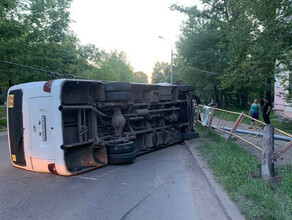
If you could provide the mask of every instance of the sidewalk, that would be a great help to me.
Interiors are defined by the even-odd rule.
[[[210,188],[221,208],[229,220],[230,219],[234,219],[238,220],[245,219],[244,217],[236,206],[230,199],[227,193],[224,189],[216,180],[211,169],[208,166],[206,161],[201,157],[199,153],[196,149],[200,144],[201,142],[201,138],[198,138],[194,139],[185,141],[185,143],[193,157],[195,161],[205,177]]]

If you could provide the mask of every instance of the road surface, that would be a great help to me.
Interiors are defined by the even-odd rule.
[[[221,220],[229,218],[223,210],[222,205],[207,183],[207,179],[185,145],[179,144],[157,151],[138,157],[135,163],[126,165],[111,165],[72,177],[63,177],[51,174],[36,173],[15,168],[10,163],[7,139],[7,135],[0,135],[0,219],[99,219],[103,220],[128,219],[155,219],[164,220],[180,219],[189,220],[204,219]]]

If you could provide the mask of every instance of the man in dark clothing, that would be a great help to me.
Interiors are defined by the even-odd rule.
[[[196,104],[199,105],[201,104],[201,100],[200,99],[197,95],[193,95],[193,97],[196,101]]]
[[[211,102],[207,105],[209,106],[213,108],[213,107],[217,107],[217,104],[215,103],[213,98],[211,98]]]
[[[270,124],[270,121],[269,116],[271,108],[271,104],[268,99],[267,97],[264,98],[263,113],[263,118],[266,124]]]

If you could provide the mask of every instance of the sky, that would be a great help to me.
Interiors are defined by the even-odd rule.
[[[143,71],[149,75],[152,71],[156,61],[170,62],[171,46],[178,38],[182,21],[186,19],[185,15],[178,12],[172,11],[168,8],[175,3],[186,6],[198,5],[199,0],[108,0],[74,0],[71,6],[71,17],[73,21],[71,25],[72,29],[77,35],[82,44],[94,44],[99,48],[107,51],[116,50],[126,52],[128,60],[135,71]],[[157,38],[162,35],[165,39]]]

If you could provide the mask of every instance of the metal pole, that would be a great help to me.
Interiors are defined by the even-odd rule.
[[[237,129],[244,117],[244,112],[242,112],[239,116],[237,120],[234,125],[234,126],[231,131],[228,137],[227,138],[225,143],[227,143],[227,141],[231,138],[232,134],[236,132]]]
[[[171,84],[173,84],[173,48],[171,44],[172,49],[171,50]]]
[[[163,39],[169,41],[169,42],[171,46],[171,65],[170,69],[171,71],[171,85],[173,82],[173,45],[172,41],[168,39],[163,37],[164,36],[158,36],[158,38]]]
[[[258,136],[262,137],[263,135],[263,133],[252,131],[240,129],[236,129],[235,133],[247,134],[251,135]],[[292,141],[292,138],[290,137],[283,136],[279,135],[274,135],[274,139],[276,140],[287,141],[287,142]],[[225,127],[219,127],[222,129],[226,131],[231,131],[232,129],[233,128]]]
[[[267,181],[270,181],[273,176],[274,178],[274,165],[273,161],[274,151],[274,127],[271,125],[269,124],[264,127],[263,144],[262,161],[261,170],[262,178]]]
[[[213,108],[212,107],[211,114],[210,118],[208,122],[208,126],[206,131],[206,135],[207,135],[209,131],[211,126],[212,126],[212,122],[215,114],[215,109]]]

